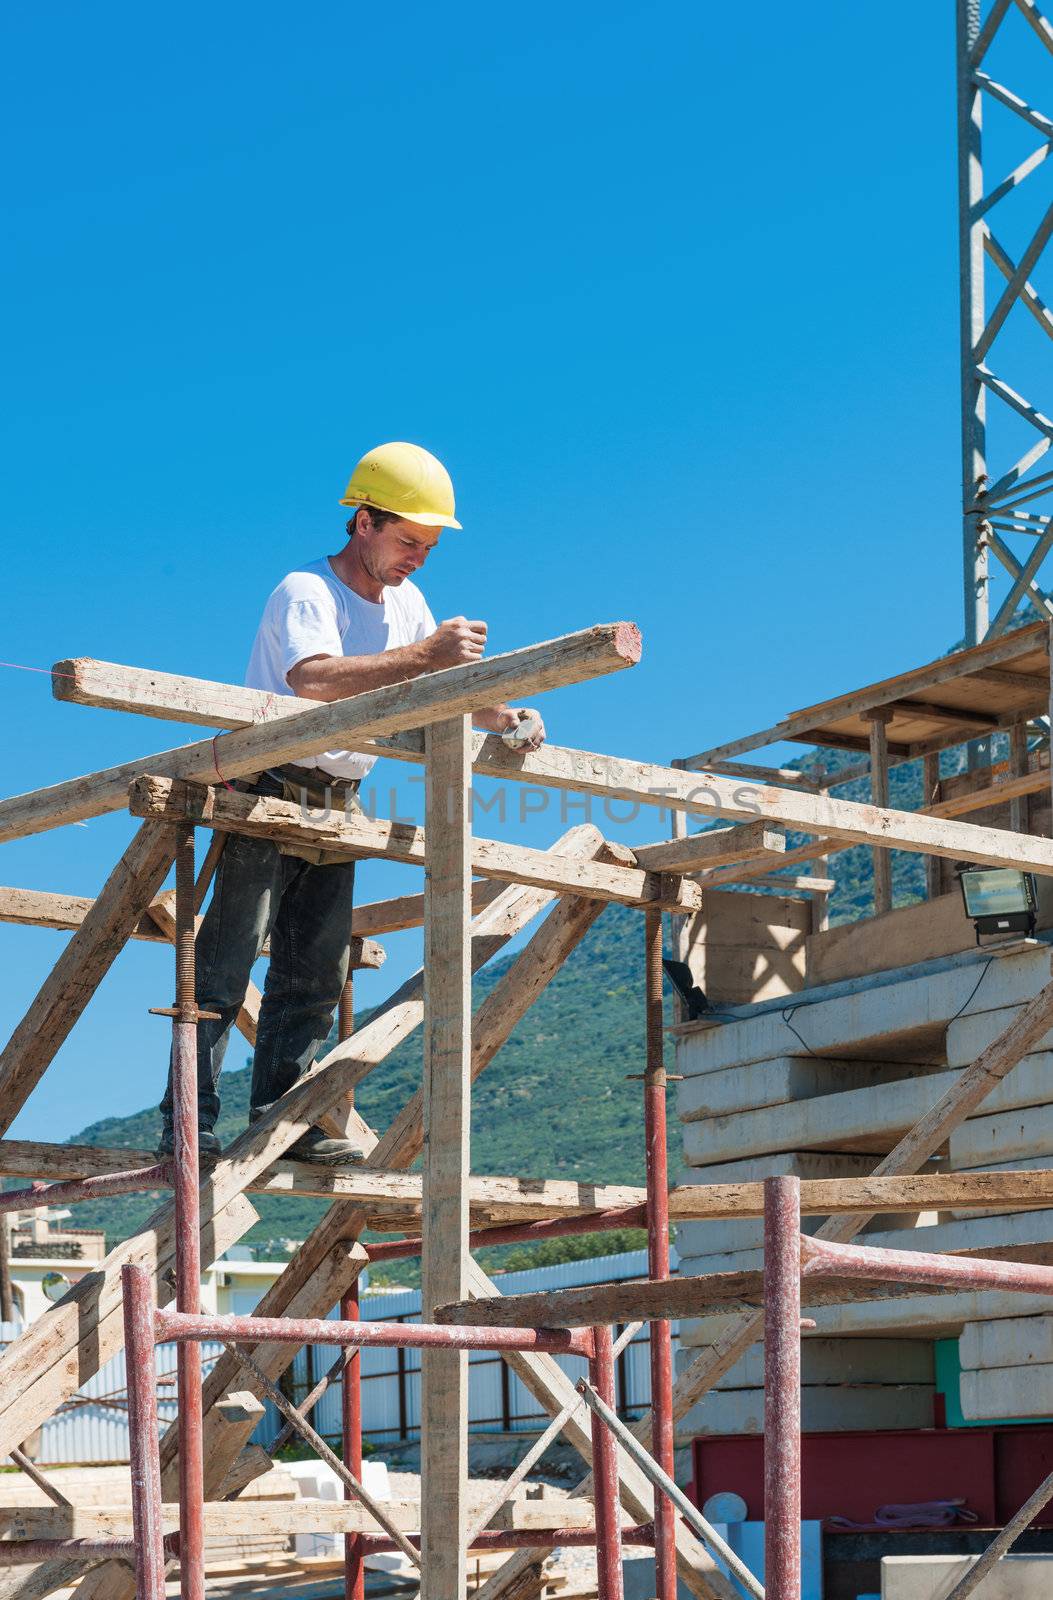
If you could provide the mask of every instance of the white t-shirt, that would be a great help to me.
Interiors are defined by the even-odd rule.
[[[246,686],[284,695],[293,694],[286,677],[295,665],[309,657],[376,654],[423,640],[436,630],[436,623],[420,590],[409,580],[384,589],[381,603],[365,600],[337,577],[325,557],[288,574],[269,597],[253,646],[246,676]],[[296,758],[296,766],[317,767],[336,776],[361,779],[372,767],[376,758],[339,750]]]

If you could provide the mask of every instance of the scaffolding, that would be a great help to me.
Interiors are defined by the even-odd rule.
[[[793,1274],[783,1268],[686,1280],[668,1276],[671,1221],[765,1214],[761,1184],[668,1185],[662,1002],[662,916],[697,913],[709,881],[781,865],[787,828],[810,832],[825,848],[852,841],[1053,876],[1053,842],[1021,832],[849,801],[741,772],[692,771],[551,745],[527,754],[469,729],[471,708],[625,670],[641,657],[638,630],[620,622],[325,705],[88,659],[58,663],[52,686],[61,699],[231,730],[0,803],[0,841],[127,807],[140,827],[94,902],[4,890],[20,922],[74,926],[73,935],[0,1057],[0,1133],[7,1130],[128,937],[164,933],[176,950],[175,1004],[159,1008],[172,1025],[176,1147],[171,1163],[120,1170],[121,1154],[0,1141],[0,1171],[57,1180],[4,1199],[21,1206],[171,1184],[174,1197],[0,1357],[0,1449],[12,1451],[124,1342],[128,1354],[132,1519],[54,1504],[21,1524],[25,1537],[0,1540],[0,1562],[23,1571],[22,1587],[0,1592],[41,1597],[80,1575],[79,1600],[161,1600],[168,1563],[178,1560],[182,1596],[202,1597],[205,1535],[243,1525],[241,1508],[220,1499],[255,1419],[223,1414],[231,1390],[270,1396],[299,1344],[335,1344],[340,1354],[301,1409],[281,1400],[288,1427],[326,1454],[306,1415],[330,1382],[343,1379],[343,1456],[331,1460],[346,1489],[346,1506],[269,1513],[345,1534],[346,1595],[361,1597],[365,1556],[394,1546],[419,1565],[423,1600],[464,1595],[468,1549],[512,1552],[478,1592],[482,1600],[537,1592],[539,1561],[556,1544],[596,1543],[600,1600],[621,1597],[621,1544],[654,1547],[658,1600],[674,1600],[678,1572],[692,1593],[721,1600],[761,1590],[673,1482],[673,1424],[760,1334],[765,1293],[793,1302]],[[342,1006],[339,1043],[206,1171],[198,1170],[194,925],[224,838],[233,832],[422,866],[424,894],[358,908],[356,930],[366,942],[385,927],[424,926],[425,965],[360,1029]],[[467,1150],[471,1085],[609,902],[641,911],[647,1007],[641,1060],[645,1188],[471,1175]],[[956,1207],[1032,1208],[1053,1203],[1053,1172],[917,1176],[923,1164],[1053,1022],[1051,981],[867,1179],[803,1183],[801,1208],[830,1218],[817,1238],[846,1246],[871,1212]],[[534,1445],[485,1513],[467,1524],[466,1350],[499,1350],[554,1419],[543,1440],[562,1431],[593,1469],[576,1491],[594,1501],[592,1526],[495,1527],[502,1505],[545,1447]],[[402,1526],[363,1487],[356,1353],[367,1344],[404,1344],[423,1350],[421,1525]],[[472,774],[632,801],[648,816],[728,824],[626,848],[581,823],[544,851],[472,835]],[[426,826],[317,811],[236,789],[237,777],[337,746],[424,764]],[[480,1245],[629,1225],[648,1228],[646,1280],[505,1297],[469,1254]],[[250,1318],[201,1315],[199,1272],[253,1225],[252,1192],[322,1194],[335,1203]],[[792,1536],[793,1357],[789,1310],[769,1320],[770,1403],[783,1421],[770,1425],[768,1596],[791,1600],[801,1579]],[[358,1316],[355,1282],[367,1261],[420,1253],[426,1324],[367,1323]],[[419,1025],[424,1033],[424,1085],[381,1136],[355,1110],[354,1089]],[[630,1432],[613,1415],[613,1324],[650,1322],[653,1408]],[[737,1326],[672,1381],[669,1321],[715,1303],[743,1312]],[[362,1166],[322,1174],[280,1159],[307,1127],[320,1124],[362,1144]],[[152,1357],[159,1340],[178,1343],[178,1421],[159,1438]],[[469,978],[544,909],[548,914],[473,1015]],[[857,1254],[847,1252],[825,1293],[850,1297]],[[551,1358],[566,1353],[588,1360],[589,1380],[576,1387]],[[199,1342],[219,1338],[227,1350],[202,1382]],[[363,1247],[366,1227],[406,1236]],[[247,994],[241,1024],[251,1037],[257,999]],[[195,833],[212,835],[195,878]],[[175,895],[160,891],[174,861]],[[1015,1273],[1003,1263],[966,1269]]]

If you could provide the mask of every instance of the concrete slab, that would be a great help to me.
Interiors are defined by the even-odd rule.
[[[684,1183],[710,1183],[755,1182],[770,1176],[794,1175],[806,1179],[869,1176],[873,1171],[875,1162],[872,1156],[829,1152],[786,1151],[754,1155],[732,1161],[690,1164],[682,1179]]]
[[[1053,1363],[1053,1313],[1048,1315],[1023,1317],[966,1324],[959,1339],[959,1358],[963,1370],[977,1370],[1026,1365],[1033,1363]]]
[[[807,1314],[816,1321],[815,1333],[804,1337],[958,1337],[965,1323],[1048,1313],[1050,1297],[989,1291],[980,1294],[916,1295],[837,1306],[812,1307]],[[679,1343],[685,1348],[711,1345],[728,1333],[737,1321],[733,1314],[717,1313],[706,1317],[682,1320],[679,1325]]]
[[[944,1600],[978,1558],[972,1556],[928,1555],[884,1556],[881,1561],[881,1600]],[[976,1600],[1047,1600],[1053,1586],[1053,1554],[1010,1555],[997,1564],[975,1592]]]
[[[979,1421],[1021,1417],[1044,1418],[1053,1416],[1053,1363],[1034,1363],[1022,1366],[1010,1366],[979,1371],[963,1371],[960,1377],[960,1397],[963,1414],[968,1420]]]
[[[1037,1157],[1053,1157],[1053,1103],[969,1119],[952,1133],[949,1141],[951,1165],[956,1169],[983,1166],[998,1162]]]
[[[1045,945],[1012,955],[996,956],[972,1000],[980,965],[974,961],[899,982],[879,983],[863,978],[855,992],[809,1003],[805,992],[795,997],[793,1024],[812,1052],[839,1057],[869,1053],[881,1061],[880,1041],[907,1034],[940,1031],[939,1053],[924,1052],[914,1059],[932,1062],[942,1059],[942,1028],[967,1004],[970,1013],[1019,1004],[1033,997],[1049,979],[1050,949]],[[769,1060],[800,1050],[801,1045],[778,1008],[748,1018],[682,1034],[677,1041],[677,1071],[689,1076],[753,1062]]]
[[[786,1055],[769,1061],[733,1067],[697,1075],[680,1083],[678,1090],[678,1115],[685,1121],[810,1098],[820,1095],[894,1081],[911,1075],[917,1068],[902,1062],[887,1063]]]
[[[806,1338],[802,1340],[802,1379],[805,1384],[818,1385],[828,1384],[913,1383],[932,1384],[934,1380],[934,1344],[928,1339]],[[715,1387],[721,1389],[739,1389],[764,1387],[763,1345],[757,1344],[746,1353]],[[690,1365],[697,1351],[678,1350],[676,1360],[678,1373]]]
[[[885,1153],[959,1080],[959,1070],[922,1075],[857,1089],[684,1124],[684,1156],[692,1165],[743,1158],[768,1151],[820,1150]]]
[[[860,1385],[804,1385],[802,1389],[802,1425],[806,1431],[849,1431],[854,1430],[931,1428],[934,1423],[934,1386],[930,1384],[903,1385],[868,1384]],[[677,1436],[739,1434],[759,1434],[763,1432],[763,1388],[731,1390],[713,1389],[677,1422]]]

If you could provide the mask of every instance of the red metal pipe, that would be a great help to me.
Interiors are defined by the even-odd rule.
[[[764,1182],[764,1359],[765,1363],[764,1436],[765,1587],[767,1600],[801,1600],[801,1360],[800,1347],[801,1267],[800,1188],[797,1176],[768,1177]]]
[[[176,830],[176,900],[175,911],[176,992],[173,1031],[172,1072],[176,1298],[177,1310],[186,1313],[199,1313],[201,1288],[197,1062],[197,1008],[195,994],[195,835],[193,826],[179,826]],[[204,1559],[204,1489],[201,1349],[196,1343],[180,1346],[177,1357],[180,1535],[180,1600],[205,1600]]]
[[[358,1479],[362,1479],[362,1433],[360,1351],[356,1349],[353,1354],[349,1351],[342,1377],[341,1412],[344,1463]],[[347,1534],[344,1540],[344,1582],[345,1600],[364,1600],[364,1536]],[[358,1322],[360,1312],[357,1283],[342,1296],[340,1307],[341,1321]],[[348,1501],[352,1497],[349,1487],[344,1485],[344,1498]]]
[[[131,1491],[136,1579],[136,1600],[165,1600],[165,1556],[163,1532],[159,1438],[156,1404],[153,1299],[149,1275],[142,1266],[127,1265],[122,1268],[122,1285],[128,1394]]]
[[[623,1600],[620,1522],[620,1496],[615,1439],[596,1413],[590,1413],[592,1444],[595,1515],[595,1538],[597,1558],[597,1600]],[[590,1380],[600,1396],[612,1409],[615,1405],[615,1379],[611,1331],[606,1325],[592,1328],[595,1354],[590,1363]]]
[[[953,1256],[927,1252],[881,1249],[867,1246],[841,1244],[804,1237],[801,1242],[802,1270],[808,1278],[831,1276],[911,1283],[921,1286],[980,1290],[987,1289],[1053,1294],[1053,1266],[1028,1263]]]
[[[81,1179],[64,1180],[51,1183],[35,1182],[29,1186],[0,1193],[0,1214],[60,1203],[65,1204],[109,1198],[113,1196],[170,1186],[172,1179],[171,1162],[162,1162],[152,1166]]]
[[[37,1540],[0,1540],[0,1567],[37,1563],[60,1557],[89,1559],[100,1558],[123,1559],[134,1563],[137,1553],[137,1540],[117,1537],[100,1537],[95,1539]]]
[[[275,1317],[189,1315],[161,1308],[155,1314],[155,1332],[158,1343],[215,1340],[254,1345],[269,1342],[417,1348],[435,1347],[474,1350],[519,1350],[592,1357],[593,1337],[590,1329],[538,1329],[480,1326],[382,1323]]]
[[[595,1544],[596,1535],[593,1529],[569,1528],[545,1528],[547,1529],[486,1530],[475,1536],[467,1549],[480,1551],[521,1547],[533,1548],[543,1542],[547,1546],[591,1547]],[[654,1546],[654,1524],[646,1524],[622,1527],[620,1533],[621,1543],[636,1546]],[[366,1535],[361,1537],[367,1555],[393,1552],[397,1548],[391,1539]],[[411,1534],[407,1536],[412,1544],[419,1547],[421,1535]]]
[[[644,1106],[648,1249],[648,1277],[653,1280],[667,1280],[670,1274],[666,1075],[664,1061],[663,1008],[662,913],[650,909],[645,915],[646,1059],[643,1090]],[[660,1320],[649,1323],[649,1346],[652,1405],[652,1455],[669,1477],[674,1478],[674,1430],[672,1396],[672,1345],[670,1321]],[[677,1577],[674,1509],[666,1495],[655,1492],[655,1566],[656,1600],[677,1600]]]
[[[471,1250],[504,1244],[537,1241],[549,1238],[645,1226],[647,1214],[645,1205],[628,1207],[587,1214],[506,1224],[474,1230],[469,1234],[468,1246]],[[371,1264],[420,1255],[423,1242],[418,1235],[401,1239],[369,1243],[367,1247]]]

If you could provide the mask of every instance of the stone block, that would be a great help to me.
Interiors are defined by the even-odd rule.
[[[1053,1103],[972,1118],[953,1131],[949,1140],[951,1165],[954,1169],[983,1167],[998,1163],[1037,1157],[1053,1157]]]
[[[1053,1363],[1034,1363],[1029,1365],[1004,1367],[981,1370],[963,1371],[960,1376],[960,1396],[963,1415],[970,1421],[994,1420],[1023,1417],[1046,1418],[1053,1416]]]
[[[802,1390],[802,1425],[806,1432],[932,1428],[934,1384],[921,1384],[803,1385]],[[699,1435],[758,1434],[763,1432],[764,1390],[760,1387],[734,1390],[712,1389],[677,1422],[677,1438]]]
[[[812,1098],[821,1095],[894,1081],[910,1075],[916,1068],[902,1062],[889,1063],[786,1055],[773,1060],[737,1066],[685,1079],[678,1087],[678,1113],[684,1121]]]

